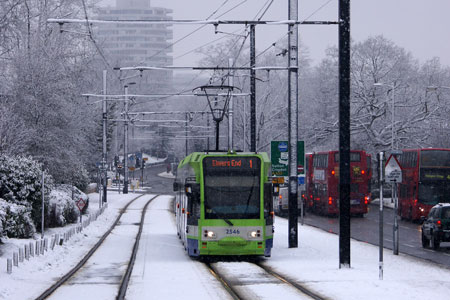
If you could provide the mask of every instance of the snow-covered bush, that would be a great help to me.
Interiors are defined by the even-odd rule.
[[[87,210],[88,204],[88,199],[87,195],[83,193],[77,188],[70,185],[58,185],[51,191],[49,199],[50,213],[49,227],[63,226],[69,223],[74,223],[78,221],[79,215],[80,213],[76,203],[80,198],[84,200],[86,204],[83,210],[83,212]]]
[[[87,169],[83,166],[81,166],[73,175],[73,180],[72,184],[82,191],[85,191],[87,188],[90,181],[89,175]]]
[[[0,198],[0,241],[1,243],[1,238],[5,236],[7,234],[4,232],[3,225],[6,220],[6,209],[3,208],[3,204],[8,202]]]
[[[6,202],[26,207],[31,213],[31,218],[35,226],[39,228],[41,223],[42,191],[41,192],[42,186],[41,182],[42,178],[42,169],[41,165],[30,157],[14,156],[0,155],[0,198],[3,198]],[[53,181],[52,176],[45,174],[45,195],[48,195]],[[48,211],[48,199],[45,199],[45,210]]]
[[[31,208],[26,206],[10,203],[0,198],[0,237],[5,236],[12,238],[31,238],[36,231],[36,229],[31,217]]]

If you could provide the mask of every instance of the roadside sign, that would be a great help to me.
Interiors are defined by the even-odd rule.
[[[82,211],[86,204],[86,203],[81,197],[77,202],[76,200],[76,204],[79,209],[80,213]]]
[[[271,141],[271,152],[272,176],[288,176],[288,161],[289,155],[288,153],[289,149],[287,141]],[[297,141],[297,174],[304,174],[305,158],[304,160],[305,155],[304,146],[304,141]]]
[[[272,183],[275,183],[282,184],[286,181],[284,181],[284,177],[273,177],[272,179]]]
[[[391,183],[401,183],[402,181],[402,172],[401,167],[397,159],[394,155],[391,155],[387,161],[386,165],[385,166],[385,181]]]

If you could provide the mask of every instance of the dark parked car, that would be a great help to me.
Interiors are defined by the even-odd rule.
[[[431,241],[432,248],[437,249],[439,248],[441,242],[450,242],[450,203],[441,203],[432,207],[429,213],[427,218],[425,218],[422,227],[422,245],[424,248],[429,246]]]

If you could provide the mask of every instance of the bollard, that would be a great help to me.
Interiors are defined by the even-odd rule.
[[[39,256],[40,252],[40,244],[38,240],[35,242],[35,255],[38,256]]]
[[[10,274],[12,273],[12,260],[8,258],[7,261],[7,273]]]
[[[51,241],[50,247],[52,251],[53,250],[56,244],[56,236],[52,236]]]
[[[56,234],[55,237],[55,244],[58,244],[59,242],[59,238],[60,240],[59,234]]]
[[[19,253],[15,252],[13,254],[13,265],[17,267],[18,267],[18,254]]]
[[[33,245],[30,241],[29,245],[29,249],[30,255],[32,257],[34,257],[34,250]]]
[[[27,245],[24,245],[25,257],[26,260],[29,260],[30,256],[29,251],[29,249]]]
[[[44,247],[45,251],[48,251],[48,238],[45,238],[44,241]]]
[[[45,244],[44,246],[44,241],[42,238],[40,241],[40,252],[42,256],[44,253],[44,248]]]
[[[24,250],[23,248],[19,248],[19,262],[21,262],[21,264],[24,260]]]

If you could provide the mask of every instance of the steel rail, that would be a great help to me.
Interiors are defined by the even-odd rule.
[[[232,286],[232,285],[227,282],[217,271],[209,262],[205,262],[205,265],[213,276],[220,282],[225,289],[230,295],[233,299],[238,300],[244,299],[239,295],[239,294]]]
[[[277,272],[276,272],[271,268],[262,264],[262,263],[258,262],[254,262],[254,264],[261,268],[266,272],[274,277],[287,284],[307,295],[313,299],[318,300],[324,300],[328,299],[328,298],[321,295],[294,281],[289,279]]]
[[[89,259],[103,243],[118,223],[121,217],[130,205],[136,200],[145,195],[143,194],[133,199],[123,208],[121,210],[118,216],[115,221],[112,225],[108,230],[85,256],[79,263],[50,287],[46,290],[39,296],[35,300],[42,300],[48,297],[56,290],[72,277],[76,272],[82,268]]]
[[[128,266],[124,276],[122,280],[118,294],[116,298],[117,300],[121,300],[125,299],[126,292],[128,287],[132,272],[135,262],[137,254],[139,248],[139,244],[141,237],[142,234],[145,217],[148,205],[156,198],[160,195],[157,195],[148,200],[148,201],[145,205],[141,214],[141,219],[138,232],[136,236],[135,244],[134,244],[132,252]]]
[[[269,275],[284,283],[289,286],[293,288],[299,292],[313,299],[318,300],[328,300],[329,298],[325,297],[290,279],[286,277],[275,271],[271,268],[262,264],[261,262],[256,262],[252,260],[246,260],[246,261],[254,264],[263,270]],[[248,299],[234,288],[232,284],[228,281],[221,275],[219,270],[208,262],[204,262],[206,266],[211,273],[224,287],[229,294],[235,299],[243,300],[241,299]]]

